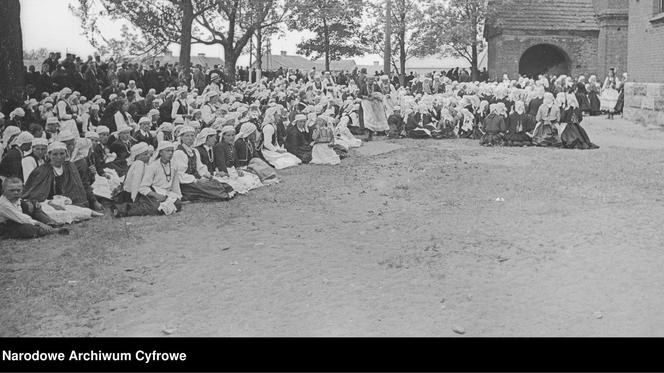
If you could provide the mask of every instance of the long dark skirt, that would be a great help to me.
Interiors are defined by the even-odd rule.
[[[601,113],[600,106],[601,108],[601,103],[599,97],[597,93],[593,91],[588,93],[588,97],[590,106],[590,115],[592,116],[596,116],[600,114]]]
[[[480,145],[485,146],[503,146],[504,144],[504,135],[500,133],[485,133],[480,140]]]
[[[531,146],[532,142],[531,138],[524,132],[508,134],[505,137],[505,146]]]
[[[614,114],[622,114],[624,109],[624,90],[621,90],[615,107],[614,110]]]
[[[558,132],[555,126],[548,124],[543,124],[534,130],[532,142],[534,145],[546,147],[548,146],[557,147],[561,146],[559,137]]]
[[[164,213],[159,210],[160,202],[154,198],[146,196],[142,194],[138,194],[135,201],[132,202],[130,192],[122,191],[113,196],[114,206],[118,211],[118,217],[127,216],[144,216],[161,215]],[[178,212],[181,210],[181,203],[178,199],[175,203]]]
[[[576,149],[598,149],[599,147],[591,142],[585,130],[578,124],[571,123],[566,126],[560,137],[562,144],[563,148]]]
[[[414,130],[411,130],[407,131],[407,135],[409,138],[418,139],[424,139],[431,138],[431,136],[427,133],[425,131],[413,129]]]
[[[209,180],[199,179],[193,183],[187,184],[180,184],[181,191],[183,196],[182,200],[195,202],[200,201],[222,201],[231,199],[230,193],[233,192],[233,188],[228,184],[214,180]]]
[[[41,237],[51,234],[50,231],[40,226],[28,224],[20,224],[16,222],[12,221],[8,221],[0,225],[0,237],[12,238],[17,239],[25,239]]]
[[[589,112],[590,110],[590,102],[587,95],[583,93],[576,93],[575,95],[579,104],[579,107],[582,112]]]
[[[472,130],[464,131],[460,129],[459,132],[459,138],[463,138],[470,139],[478,140],[481,139],[484,134],[480,129],[478,125],[474,126]]]

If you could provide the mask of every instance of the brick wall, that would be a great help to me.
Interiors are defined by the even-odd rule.
[[[629,81],[640,83],[664,83],[664,18],[657,21],[652,20],[656,14],[656,4],[658,0],[630,0],[629,19],[628,69],[629,77]]]
[[[503,30],[502,34],[489,38],[488,69],[491,78],[497,79],[506,73],[512,78],[517,77],[519,72],[519,63],[522,55],[529,48],[539,44],[548,44],[556,46],[566,53],[570,61],[571,75],[587,75],[597,74],[598,39],[599,31],[568,32],[507,30]]]

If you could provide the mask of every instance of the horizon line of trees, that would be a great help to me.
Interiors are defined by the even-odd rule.
[[[180,45],[179,64],[189,72],[192,45],[220,45],[224,51],[224,69],[229,83],[234,84],[238,57],[247,54],[255,58],[259,77],[263,57],[269,50],[269,41],[272,36],[285,34],[285,30],[310,32],[313,36],[296,44],[298,54],[325,61],[325,69],[329,70],[331,62],[368,53],[378,54],[387,62],[403,84],[406,61],[411,58],[432,55],[453,56],[467,59],[471,66],[471,75],[475,80],[479,76],[478,56],[484,47],[483,29],[488,20],[496,21],[499,9],[514,0],[226,0],[78,0],[77,5],[69,5],[70,11],[80,19],[83,33],[102,56],[148,58],[163,54],[173,44]],[[0,4],[0,17],[6,21],[0,24],[0,103],[23,93],[23,57],[49,55],[44,48],[23,53],[19,0],[2,0]],[[123,22],[120,38],[109,38],[101,32],[99,23],[105,21]]]

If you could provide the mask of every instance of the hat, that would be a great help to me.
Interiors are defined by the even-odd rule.
[[[48,146],[48,140],[45,138],[37,137],[32,140],[32,147],[39,146]]]
[[[25,115],[25,111],[21,108],[15,108],[9,115],[10,119],[12,119],[16,116],[24,117]]]
[[[96,127],[95,132],[99,133],[97,134],[101,134],[105,133],[108,134],[110,133],[110,129],[106,126],[101,126],[101,125]]]
[[[109,101],[113,101],[118,97],[117,94],[113,94],[109,95]]]
[[[33,141],[34,137],[30,132],[24,131],[23,131],[13,140],[12,145],[20,146],[31,143]]]
[[[138,155],[142,154],[150,150],[150,146],[147,143],[143,142],[139,142],[131,147],[128,162],[129,163],[134,161]]]
[[[239,132],[238,133],[235,137],[236,141],[241,138],[245,138],[249,136],[257,130],[256,126],[252,123],[248,122],[243,124],[242,125]]]
[[[295,122],[303,120],[307,121],[305,120],[307,120],[307,116],[303,114],[297,114],[294,119]]]
[[[397,105],[398,106],[394,106],[393,109],[393,111],[400,111],[401,109],[401,107]]]
[[[219,74],[215,73],[212,73],[210,77],[211,80],[216,80],[214,79],[220,78]]]
[[[195,129],[193,127],[185,125],[184,125],[179,128],[179,130],[177,136],[180,137],[185,134],[188,133],[195,133]]]
[[[170,148],[175,149],[176,146],[175,143],[168,141],[160,141],[158,145],[156,151],[155,149],[154,155],[152,159],[153,161],[157,159],[160,155],[161,150],[169,149]]]
[[[67,146],[63,143],[59,141],[55,141],[48,145],[47,151],[49,152],[49,153],[55,150],[67,150]]]
[[[213,129],[211,128],[204,128],[197,136],[195,141],[194,143],[194,147],[197,147],[203,145],[207,140],[208,136],[215,135],[218,133]]]
[[[222,136],[226,133],[231,132],[235,132],[235,127],[231,125],[225,125],[227,126],[223,126],[220,130],[220,136]]]
[[[178,115],[174,120],[173,124],[177,125],[178,124],[184,124],[184,120],[182,116]]]
[[[147,117],[141,117],[138,122],[139,125],[143,123],[151,124],[152,122],[151,118]]]

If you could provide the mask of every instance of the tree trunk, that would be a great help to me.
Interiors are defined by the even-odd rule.
[[[400,44],[399,42],[400,53],[399,60],[400,64],[400,68],[399,81],[401,86],[404,86],[405,82],[406,72],[406,58],[407,60],[405,45],[405,31],[402,30]]]
[[[229,45],[224,45],[224,67],[227,78],[227,85],[231,86],[235,85],[236,79],[236,64],[238,56],[235,53],[234,49]],[[250,75],[250,69],[249,72]]]
[[[25,86],[24,80],[22,34],[20,14],[20,4],[19,0],[2,0],[0,3],[0,35],[0,110],[7,112],[13,110],[17,105],[21,105]]]
[[[400,58],[400,70],[399,81],[401,86],[404,86],[405,82],[406,72],[406,60],[407,60],[405,43],[406,33],[406,13],[405,4],[402,3],[400,9],[399,49],[400,53],[399,60]]]
[[[330,69],[330,48],[329,31],[326,20],[323,20],[324,27],[324,31],[325,55],[325,71],[329,71]]]
[[[183,13],[183,19],[180,43],[180,51],[179,62],[185,71],[185,75],[189,76],[190,72],[191,56],[192,27],[194,16],[193,6],[190,0],[182,0],[181,4]]]
[[[260,81],[262,73],[262,27],[259,26],[256,31],[256,37],[257,41],[256,46],[256,67],[257,65],[256,74],[256,81]]]
[[[478,62],[478,51],[477,44],[478,43],[474,42],[471,47],[471,71],[472,81],[478,81],[479,79]]]
[[[383,63],[384,70],[384,74],[390,75],[390,66],[392,51],[391,41],[392,33],[392,11],[391,0],[386,0],[385,21],[385,32],[384,37],[385,41],[384,52],[384,65]]]

